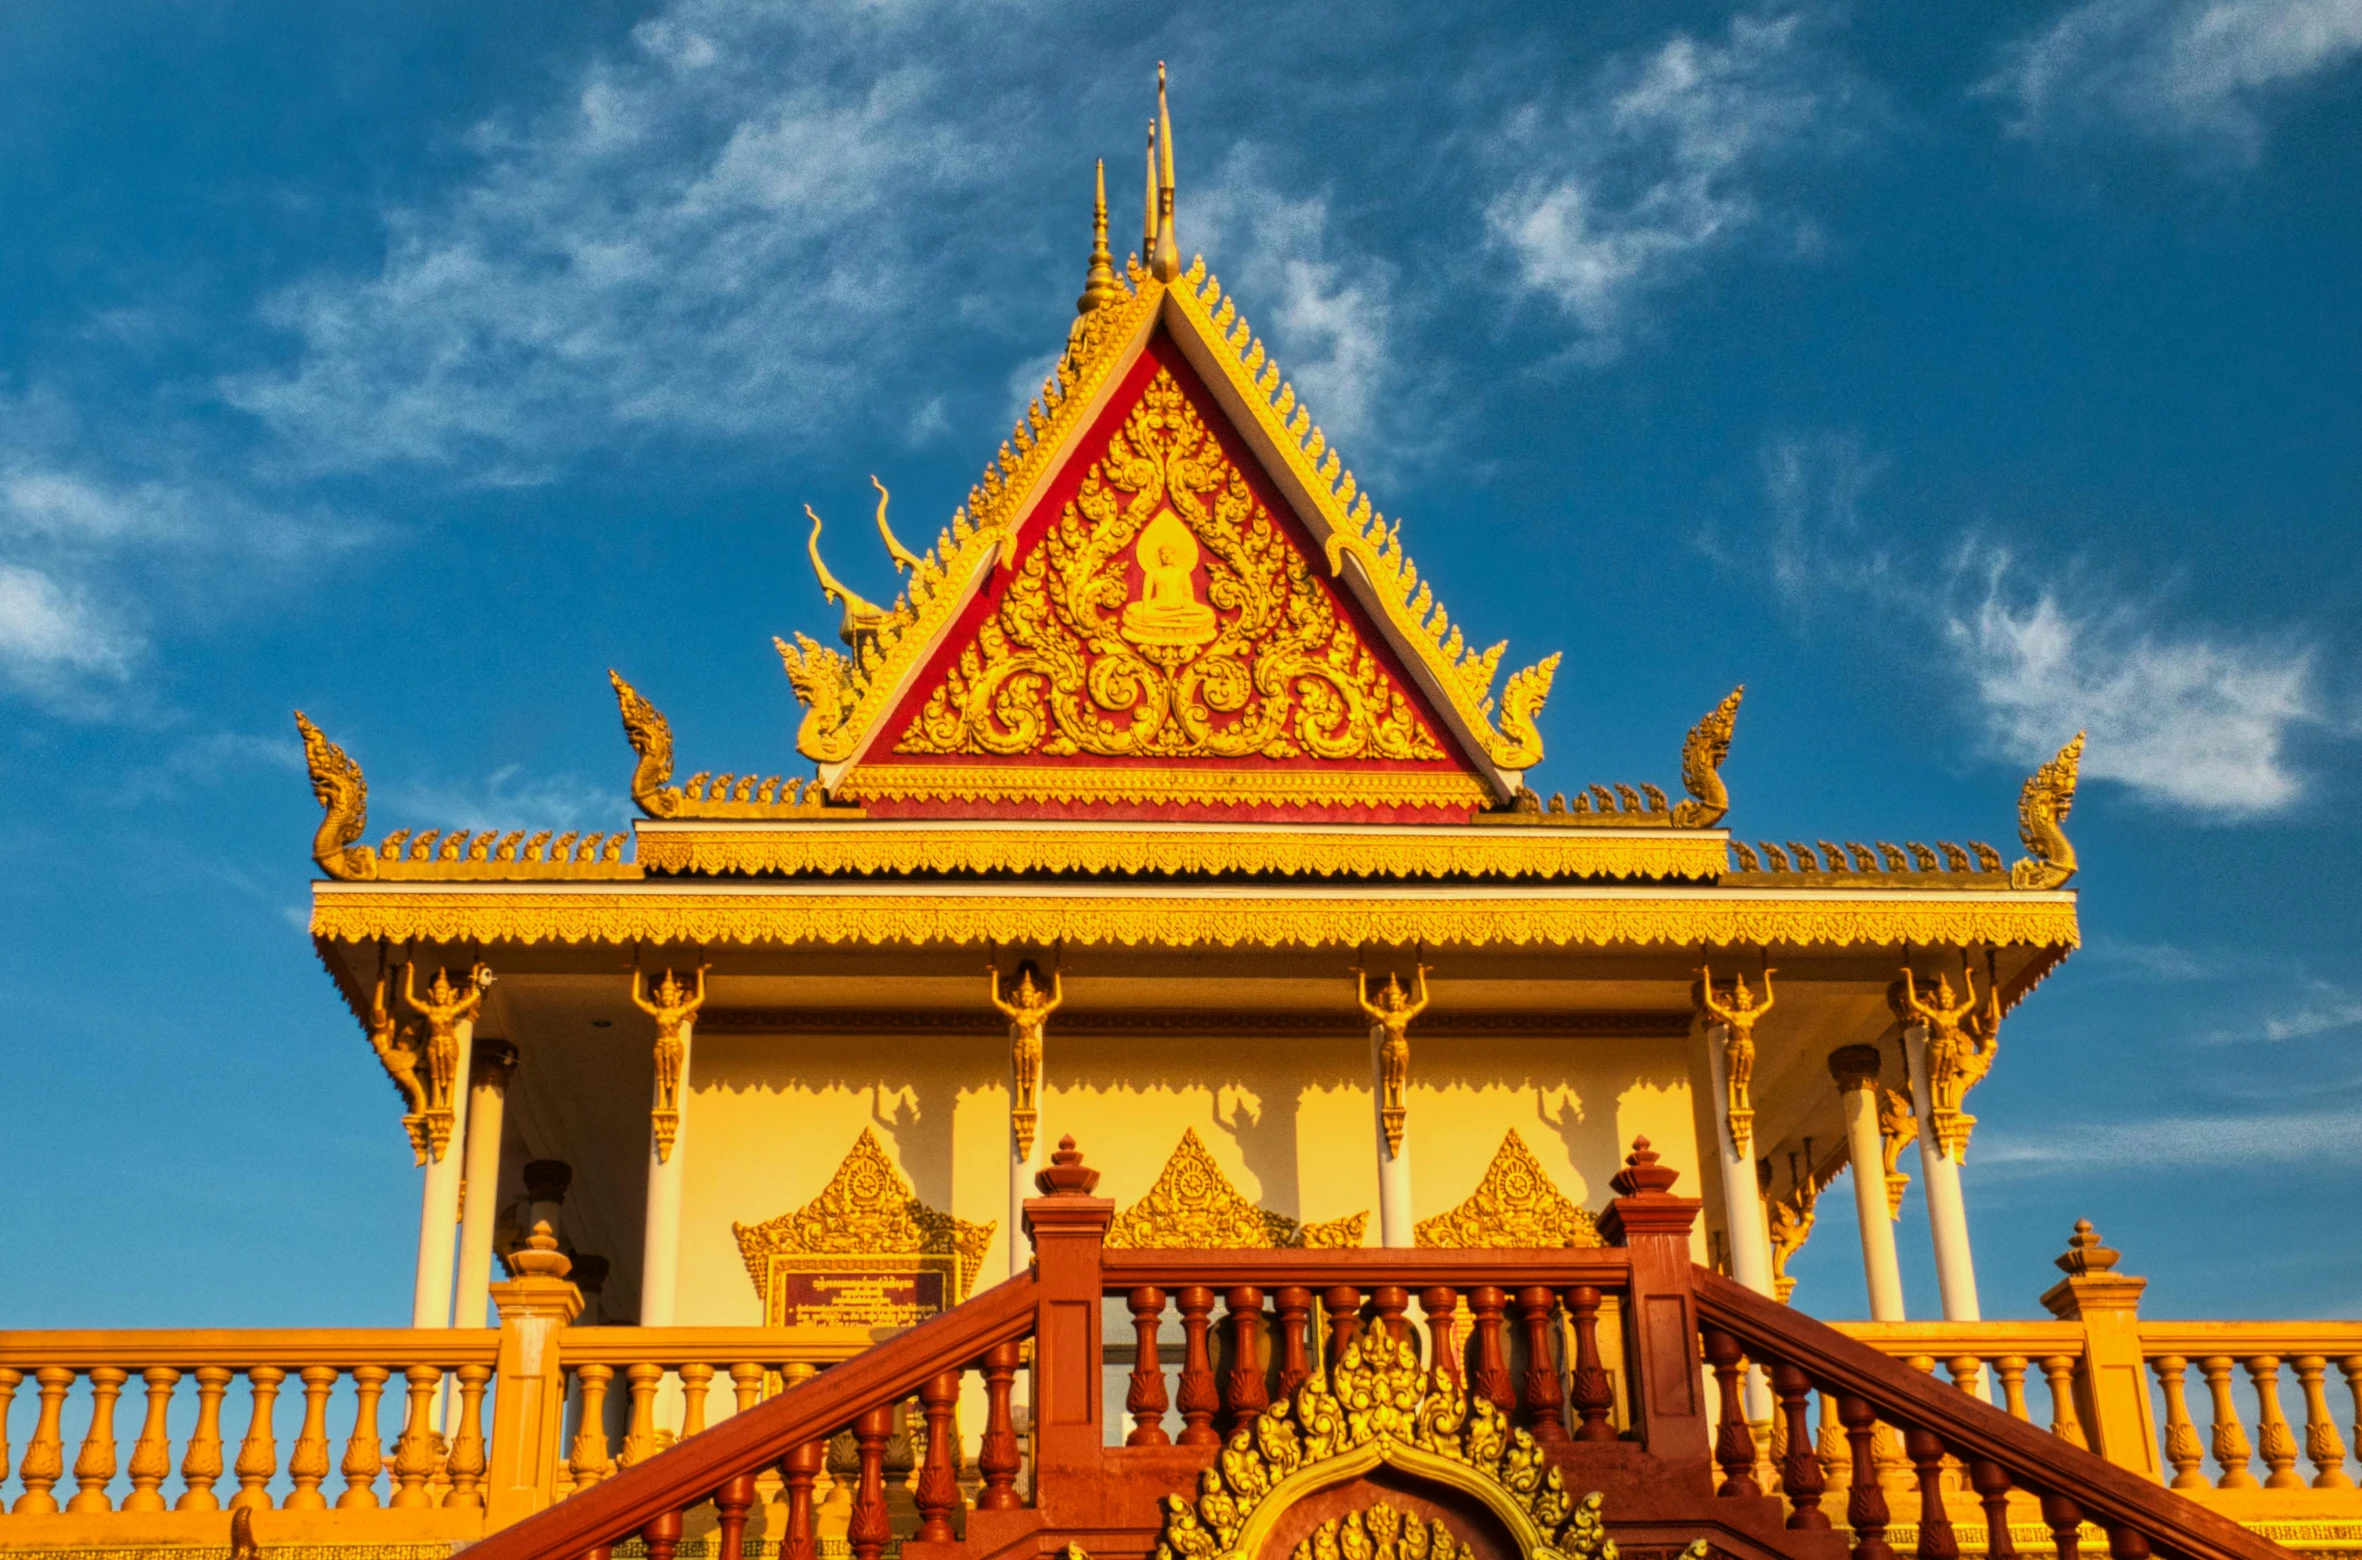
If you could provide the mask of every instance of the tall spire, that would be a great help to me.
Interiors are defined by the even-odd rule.
[[[1077,315],[1087,315],[1102,305],[1122,296],[1112,269],[1108,240],[1108,224],[1104,164],[1102,159],[1097,168],[1094,214],[1094,239],[1085,289],[1077,301]]]
[[[1179,277],[1181,268],[1174,228],[1175,183],[1171,125],[1166,89],[1166,66],[1161,60],[1158,66],[1158,97],[1157,146],[1159,157],[1157,187],[1157,229],[1151,271],[1160,280],[1171,282]]]
[[[1143,267],[1153,262],[1158,225],[1157,123],[1151,117],[1147,126],[1146,176],[1144,210],[1144,233],[1140,256]]]

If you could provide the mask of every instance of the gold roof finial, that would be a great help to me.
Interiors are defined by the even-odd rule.
[[[898,574],[920,567],[922,560],[903,545],[889,527],[887,513],[890,494],[882,482],[873,473],[870,478],[879,495],[876,519],[878,528]]]
[[[1154,258],[1158,222],[1157,131],[1156,121],[1152,116],[1147,126],[1146,167],[1143,244],[1139,255],[1143,266],[1148,265]]]
[[[1166,66],[1161,60],[1158,66],[1158,115],[1156,124],[1158,161],[1156,234],[1151,271],[1159,280],[1170,282],[1178,279],[1181,269],[1174,227],[1175,183],[1171,125],[1166,90]]]
[[[1104,163],[1102,159],[1097,165],[1094,216],[1094,238],[1085,289],[1076,304],[1078,315],[1088,315],[1102,305],[1122,296],[1112,269],[1108,238],[1108,225]]]
[[[850,647],[862,636],[874,634],[886,615],[881,609],[844,585],[824,564],[818,545],[824,523],[810,505],[805,504],[805,513],[812,523],[808,541],[808,553],[825,599],[841,607],[840,638]]]

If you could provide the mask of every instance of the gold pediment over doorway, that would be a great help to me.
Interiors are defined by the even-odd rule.
[[[842,1311],[863,1320],[903,1325],[963,1300],[972,1290],[995,1228],[994,1223],[975,1224],[930,1207],[918,1198],[871,1130],[865,1128],[822,1192],[802,1208],[758,1224],[732,1224],[748,1273],[765,1304],[766,1325],[787,1325],[796,1310]]]
[[[1361,1247],[1368,1218],[1366,1211],[1345,1218],[1308,1224],[1262,1208],[1245,1198],[1229,1181],[1193,1129],[1189,1129],[1147,1195],[1117,1216],[1104,1242],[1111,1248],[1261,1249],[1345,1249]]]
[[[1592,1215],[1564,1195],[1512,1127],[1476,1189],[1457,1207],[1417,1223],[1414,1238],[1420,1248],[1538,1248],[1597,1247],[1605,1245]]]

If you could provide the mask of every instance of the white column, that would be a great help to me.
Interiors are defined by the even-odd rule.
[[[1725,1223],[1730,1248],[1731,1274],[1736,1281],[1769,1298],[1774,1296],[1769,1238],[1752,1148],[1742,1156],[1734,1146],[1731,1133],[1726,1053],[1727,1025],[1709,1025],[1706,1036],[1725,1204]]]
[[[1841,1094],[1871,1315],[1876,1322],[1906,1320],[1895,1244],[1885,1188],[1882,1142],[1877,1119],[1877,1091],[1880,1057],[1874,1046],[1847,1046],[1830,1055],[1829,1064]]]
[[[690,1125],[691,1078],[694,1020],[684,1017],[679,1030],[680,1056],[676,1098],[677,1121],[668,1157],[660,1157],[653,1120],[648,1140],[646,1197],[639,1323],[643,1326],[673,1326],[676,1322],[681,1223],[687,1142]],[[651,1111],[663,1102],[653,1093]]]
[[[470,1089],[454,1088],[451,1104],[453,1115],[450,1137],[441,1158],[431,1158],[424,1172],[412,1326],[442,1328],[451,1326],[456,1236]],[[453,1032],[460,1058],[473,1054],[473,1018],[456,1021]]]
[[[1391,1150],[1387,1144],[1383,1117],[1384,1079],[1380,1050],[1385,1035],[1382,1026],[1372,1025],[1370,1031],[1372,1046],[1373,1118],[1379,1189],[1381,1246],[1406,1249],[1415,1245],[1406,1095],[1406,1119],[1400,1147]]]
[[[1008,1233],[1009,1237],[1008,1274],[1013,1277],[1027,1273],[1032,1263],[1032,1248],[1024,1234],[1023,1207],[1025,1201],[1038,1194],[1034,1177],[1040,1166],[1042,1151],[1038,1124],[1034,1140],[1027,1151],[1020,1151],[1013,1123],[1009,1138],[1010,1170]]]
[[[487,1039],[476,1046],[472,1054],[457,1274],[454,1326],[473,1328],[486,1326],[499,1182],[505,1091],[516,1062],[516,1051],[504,1041]]]
[[[1904,1031],[1904,1045],[1916,1115],[1922,1177],[1926,1193],[1944,1318],[1949,1321],[1977,1321],[1981,1318],[1958,1164],[1944,1153],[1935,1135],[1925,1025],[1912,1025]]]

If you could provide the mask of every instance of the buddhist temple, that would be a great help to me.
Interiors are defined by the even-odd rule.
[[[1587,1560],[1632,1556],[2079,1553],[2241,1560],[2362,1543],[2337,1393],[2362,1394],[2362,1333],[2351,1323],[2153,1324],[2096,1231],[2075,1234],[2042,1322],[1984,1321],[1969,1196],[1977,1100],[2014,1011],[2078,944],[2072,813],[2081,737],[1975,819],[1931,818],[1922,839],[1854,839],[1842,818],[1758,816],[1720,774],[1747,725],[1742,688],[1697,688],[1650,774],[1602,774],[1544,746],[1538,716],[1583,645],[1507,647],[1453,616],[1413,562],[1420,528],[1383,512],[1206,260],[1187,259],[1161,78],[1137,254],[1116,260],[1103,174],[1075,319],[1051,375],[947,518],[807,516],[812,580],[783,582],[778,661],[803,710],[792,735],[749,720],[728,751],[677,752],[661,688],[619,665],[610,679],[636,816],[564,835],[371,816],[363,755],[297,715],[318,804],[311,935],[353,1018],[352,1066],[381,1066],[394,1088],[370,1132],[418,1167],[417,1255],[409,1332],[1,1335],[0,1437],[19,1446],[0,1551],[535,1556],[1038,1556]],[[1811,1238],[1860,1243],[1870,1322],[1825,1326],[1785,1268]],[[1942,1308],[1906,1316],[1894,1221],[1924,1198]],[[890,603],[860,596],[829,565],[876,547],[901,581]],[[1818,1200],[1850,1166],[1851,1206]]]

